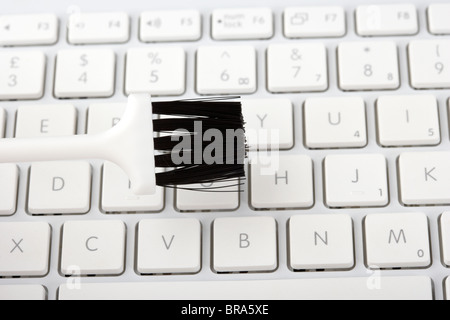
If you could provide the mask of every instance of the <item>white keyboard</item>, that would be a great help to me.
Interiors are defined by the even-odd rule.
[[[147,90],[159,101],[213,95],[241,95],[249,133],[248,141],[251,152],[244,192],[204,193],[160,188],[154,196],[135,196],[130,192],[127,176],[115,164],[92,161],[0,165],[0,299],[396,299],[444,299],[450,296],[450,141],[449,137],[450,77],[450,5],[449,1],[398,0],[389,6],[368,0],[259,1],[257,5],[248,1],[174,1],[170,4],[155,4],[140,0],[87,1],[51,0],[15,0],[3,4],[0,16],[0,138],[42,137],[104,132],[118,122],[124,111],[127,93]],[[281,146],[279,157],[269,151],[276,141]],[[268,160],[277,160],[277,166],[267,166]]]

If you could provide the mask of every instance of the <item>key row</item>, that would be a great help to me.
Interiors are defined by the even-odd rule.
[[[295,38],[343,37],[347,32],[347,18],[343,6],[304,6],[302,7],[288,7],[283,14],[283,25],[285,38]],[[211,17],[211,37],[216,40],[235,40],[268,39],[274,37],[274,15],[270,8],[218,9],[213,11]],[[130,17],[126,12],[86,13],[78,12],[70,15],[67,27],[67,41],[76,45],[83,44],[127,43],[130,39]],[[419,20],[416,6],[409,4],[391,4],[389,5],[361,5],[356,8],[356,31],[359,36],[416,35],[419,31]],[[143,42],[196,41],[202,37],[202,18],[200,12],[195,10],[179,10],[177,11],[149,11],[141,14],[139,25],[139,39]],[[52,45],[58,41],[59,25],[58,17],[53,14],[38,14],[36,15],[4,15],[0,17],[0,45],[5,46],[38,45]],[[431,4],[428,9],[428,31],[434,35],[450,34],[450,25],[446,17],[450,14],[450,4]]]
[[[196,300],[325,300],[420,300],[433,300],[435,287],[432,280],[428,277],[417,276],[383,277],[383,286],[375,284],[372,276],[359,278],[342,278],[299,279],[279,280],[221,281],[148,282],[128,283],[86,283],[82,285],[71,283],[62,284],[58,289],[57,296],[59,300],[102,300],[106,299],[117,300],[183,300],[187,298]],[[49,294],[46,287],[39,285],[0,285],[0,300],[46,300]],[[446,278],[443,283],[443,288],[446,298],[450,298],[450,278]]]
[[[401,86],[397,45],[389,40],[384,42],[344,42],[338,46],[338,87],[343,91],[396,90]],[[267,51],[267,90],[272,93],[324,92],[328,89],[330,80],[328,72],[327,49],[323,44],[271,44]],[[197,93],[203,95],[226,94],[252,94],[258,89],[257,52],[253,46],[204,46],[197,49],[195,81]],[[116,86],[116,56],[113,51],[102,49],[62,50],[57,54],[54,84],[54,94],[56,98],[93,98],[110,97],[114,94]],[[186,70],[186,53],[181,47],[157,47],[149,48],[129,49],[126,57],[124,93],[128,94],[138,92],[149,92],[156,96],[182,95],[186,90],[187,75]],[[46,56],[38,51],[0,53],[0,100],[13,100],[40,99],[44,95],[46,72]],[[412,41],[408,47],[409,58],[410,84],[414,89],[435,89],[450,88],[450,43],[442,40]]]
[[[314,188],[314,165],[310,157],[301,155],[282,155],[275,157],[258,156],[250,159],[249,176],[249,198],[248,205],[254,210],[292,210],[312,208],[316,202]],[[386,207],[390,202],[387,161],[383,155],[375,154],[362,154],[360,155],[336,155],[328,156],[323,160],[324,204],[330,208]],[[30,169],[26,211],[31,215],[86,214],[91,208],[92,168],[88,162],[54,162],[33,164]],[[422,153],[403,153],[398,157],[397,172],[398,178],[399,202],[404,206],[450,205],[450,152],[424,152]],[[158,188],[154,195],[136,196],[131,192],[128,178],[120,168],[110,163],[105,163],[102,170],[100,209],[106,213],[160,213],[165,207],[165,193],[163,188]],[[226,192],[214,193],[202,193],[178,188],[175,193],[174,207],[181,212],[203,212],[234,211],[240,207],[240,195],[238,186],[229,187],[225,182],[206,185],[192,185],[192,189],[221,187]],[[0,217],[15,214],[17,207],[19,170],[15,164],[1,164],[0,169],[2,179],[0,183]]]
[[[351,217],[345,214],[294,215],[288,222],[288,266],[292,271],[337,270],[351,270],[355,265],[353,223]],[[202,270],[202,224],[195,218],[142,220],[137,225],[135,267],[136,272],[141,275],[172,274],[194,274]],[[212,254],[211,269],[217,273],[248,272],[273,272],[279,267],[278,254],[278,225],[273,217],[240,217],[236,218],[216,218],[212,225]],[[106,221],[71,221],[64,223],[61,232],[60,273],[65,276],[96,276],[119,275],[125,272],[127,227],[121,220]],[[431,255],[427,215],[414,212],[398,214],[370,214],[364,219],[363,226],[365,237],[365,264],[369,269],[414,268],[428,268],[431,264]],[[43,277],[49,270],[51,240],[53,231],[47,223],[39,222],[0,223],[0,253],[2,257],[0,264],[0,277]],[[443,262],[449,267],[450,251],[449,213],[443,213],[440,219],[441,226]]]
[[[363,148],[368,144],[367,127],[366,104],[362,97],[329,97],[325,98],[308,98],[303,104],[303,123],[304,145],[310,149]],[[377,140],[381,147],[435,146],[441,143],[441,132],[438,101],[434,95],[411,95],[399,96],[380,96],[375,104]],[[247,144],[252,151],[274,149],[288,150],[294,147],[294,109],[290,99],[242,99],[242,106],[246,122]],[[14,127],[14,138],[26,138],[72,135],[76,134],[77,114],[76,108],[70,104],[56,104],[54,105],[24,105],[18,107]],[[88,120],[86,133],[93,134],[106,131],[119,122],[126,108],[126,104],[117,103],[91,104],[87,115]],[[0,138],[4,137],[6,124],[6,111],[0,107]]]

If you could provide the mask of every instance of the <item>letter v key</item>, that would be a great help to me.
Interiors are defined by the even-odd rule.
[[[167,242],[164,236],[162,236],[163,241],[165,246],[167,250],[170,250],[172,244],[175,237],[175,235],[173,235],[171,239],[169,244],[167,244]]]

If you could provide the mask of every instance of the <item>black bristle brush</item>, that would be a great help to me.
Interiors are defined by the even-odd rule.
[[[238,184],[239,179],[245,177],[244,164],[247,153],[243,116],[241,103],[230,98],[217,98],[160,102],[152,102],[149,94],[133,94],[129,96],[126,110],[120,122],[111,129],[101,134],[31,139],[0,139],[0,163],[7,163],[94,159],[98,159],[113,162],[123,169],[130,179],[132,191],[138,195],[146,195],[155,194],[157,186],[166,187],[175,187],[196,184],[206,184],[228,181],[232,184]],[[156,173],[156,168],[165,168],[164,172]],[[163,117],[154,121],[153,114]]]

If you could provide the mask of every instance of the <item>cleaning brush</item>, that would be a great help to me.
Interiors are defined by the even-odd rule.
[[[209,185],[215,182],[229,181],[232,185],[245,176],[244,163],[247,152],[241,103],[230,98],[216,98],[159,102],[152,102],[149,94],[131,94],[125,112],[120,122],[108,131],[95,135],[80,135],[65,137],[54,137],[31,139],[0,139],[0,163],[7,163],[96,159],[113,162],[123,169],[130,179],[131,191],[137,195],[150,195],[156,193],[156,187],[177,187],[195,184]],[[157,168],[164,168],[163,172],[156,173]],[[160,119],[154,119],[153,115],[161,115]],[[205,190],[216,188],[204,186]]]

